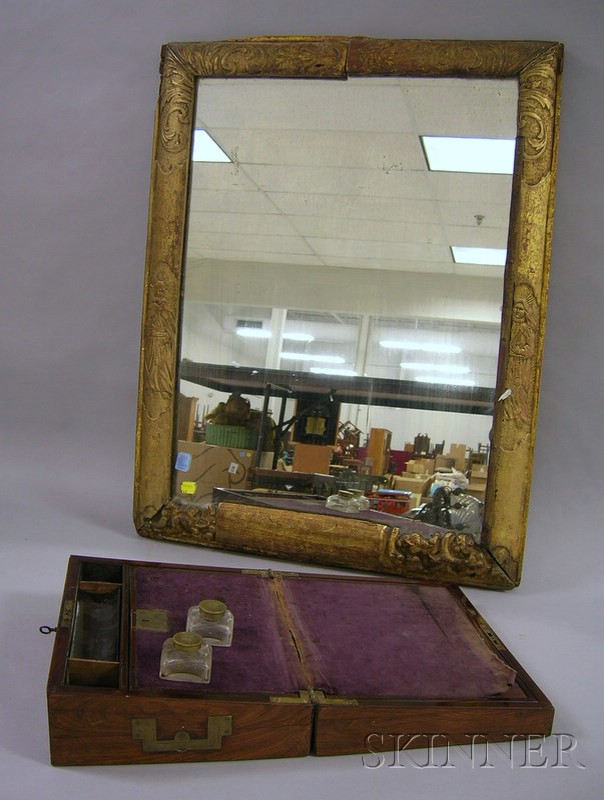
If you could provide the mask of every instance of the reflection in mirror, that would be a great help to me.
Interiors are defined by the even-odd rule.
[[[352,487],[401,501],[387,508],[400,514],[433,498],[438,486],[452,481],[478,500],[484,497],[498,359],[518,102],[518,81],[439,78],[358,77],[341,80],[202,79],[198,81],[186,248],[179,373],[178,453],[174,481],[174,497],[195,504],[209,504],[215,486],[329,492]]]

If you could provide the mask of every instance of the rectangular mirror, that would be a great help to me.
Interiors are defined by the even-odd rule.
[[[500,588],[512,587],[520,581],[534,443],[551,240],[562,45],[544,42],[435,42],[320,37],[263,39],[166,45],[163,49],[152,180],[137,433],[135,521],[141,535],[319,563]],[[325,496],[343,491],[362,495],[370,510],[351,514],[326,509]]]

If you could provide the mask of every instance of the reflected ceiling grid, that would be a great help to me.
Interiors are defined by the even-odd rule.
[[[323,104],[316,104],[317,83],[296,82],[305,94],[311,91],[317,115],[306,114],[304,100],[292,104],[291,82],[270,82],[273,101],[270,107],[277,119],[268,129],[258,96],[267,82],[231,82],[232,102],[199,102],[200,115],[209,107],[219,112],[201,121],[236,160],[235,165],[203,165],[204,177],[193,176],[192,215],[204,215],[197,235],[192,225],[190,257],[260,260],[300,264],[301,257],[332,266],[418,270],[433,266],[437,271],[467,273],[469,268],[452,264],[448,244],[462,242],[505,247],[510,179],[506,176],[479,176],[427,173],[419,139],[420,133],[440,133],[493,135],[502,118],[501,100],[510,96],[515,111],[514,82],[486,82],[490,90],[487,103],[483,85],[468,80],[448,81],[443,94],[443,80],[386,81],[377,88],[373,79],[354,79],[348,82],[319,82]],[[357,101],[346,113],[333,114],[332,92],[353,84]],[[446,109],[463,108],[463,125],[452,129]],[[514,135],[515,112],[499,135]],[[496,267],[470,269],[470,274],[494,275]],[[252,207],[239,201],[258,186]],[[334,192],[333,174],[343,177],[343,187]],[[484,213],[485,220],[477,231],[473,214]],[[376,131],[374,120],[386,118],[386,130]],[[493,202],[493,193],[503,190],[505,203]],[[243,132],[242,123],[251,120],[251,132]],[[410,245],[419,245],[423,243],[421,257]],[[472,199],[469,205],[459,199],[469,195]],[[235,108],[232,120],[225,115]],[[392,99],[403,97],[404,103]]]
[[[319,81],[203,81],[196,126],[206,128],[235,163],[193,165],[187,269],[193,270],[198,259],[219,270],[221,262],[351,268],[378,271],[399,271],[502,279],[503,268],[453,264],[450,244],[506,247],[511,177],[428,172],[419,135],[515,136],[516,125],[516,82],[418,79],[395,80],[353,79],[347,82]],[[491,351],[490,335],[469,326],[477,345],[465,344],[470,351]],[[355,102],[335,113],[335,95],[344,87],[354,88]],[[504,99],[514,111],[504,121]],[[227,85],[228,99],[214,95]],[[272,96],[269,104],[263,96],[268,86]],[[476,223],[475,214],[485,215],[480,227]],[[293,83],[302,94],[294,101]]]

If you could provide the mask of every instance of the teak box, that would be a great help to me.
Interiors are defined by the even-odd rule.
[[[413,584],[399,579],[211,568],[71,556],[69,562],[47,687],[51,761],[56,765],[152,763],[365,753],[392,749],[395,737],[399,746],[422,747],[431,742],[461,744],[549,734],[553,718],[552,706],[457,587]],[[223,598],[235,615],[234,640],[230,648],[213,648],[212,676],[209,685],[174,682],[159,679],[159,660],[162,641],[184,628],[187,609],[205,597]]]

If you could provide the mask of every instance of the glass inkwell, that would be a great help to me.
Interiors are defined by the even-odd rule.
[[[368,498],[364,496],[362,490],[348,489],[341,489],[335,494],[328,496],[326,503],[326,507],[335,510],[347,513],[354,513],[370,509],[370,502]]]
[[[187,682],[209,683],[211,675],[212,648],[199,634],[184,631],[176,633],[163,643],[160,664],[160,678],[167,680]]]
[[[186,627],[188,631],[199,634],[209,645],[220,647],[227,647],[231,645],[234,625],[234,616],[223,601],[214,599],[206,599],[188,609]]]

